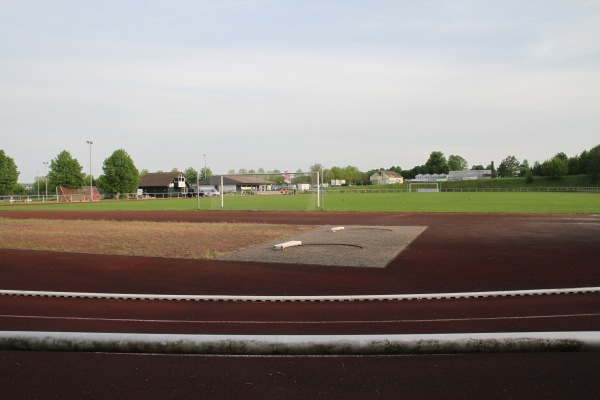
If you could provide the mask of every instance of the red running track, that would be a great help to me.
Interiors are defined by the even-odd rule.
[[[371,269],[103,256],[0,250],[0,281],[3,289],[128,293],[281,295],[426,293],[600,286],[600,219],[596,216],[420,214],[183,212],[89,213],[33,213],[3,212],[4,218],[87,218],[206,222],[216,221],[355,225],[427,225],[428,229],[385,269]],[[597,373],[600,361],[597,353],[490,354],[447,356],[330,357],[244,357],[154,356],[1,352],[0,365],[4,373],[0,389],[13,399],[53,393],[62,398],[153,398],[178,398],[194,396],[209,398],[377,398],[396,398],[403,393],[408,398],[538,398],[598,398]],[[517,298],[404,302],[340,303],[185,303],[0,297],[0,329],[204,333],[407,333],[568,330],[598,330],[599,295],[572,295]],[[70,386],[59,384],[76,375],[83,378]],[[27,379],[36,377],[40,383],[28,386]]]

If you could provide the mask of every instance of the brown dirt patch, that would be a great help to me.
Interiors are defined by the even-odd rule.
[[[47,220],[38,219],[18,220],[0,218],[0,247],[7,249],[56,251],[61,252],[143,256],[173,258],[208,259],[270,241],[282,239],[315,228],[310,226],[296,225],[275,225],[244,223],[208,223],[117,221]]]

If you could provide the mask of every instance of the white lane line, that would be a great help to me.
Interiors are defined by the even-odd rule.
[[[477,321],[516,320],[540,319],[563,318],[576,318],[599,317],[600,313],[585,313],[583,314],[567,314],[545,315],[519,316],[497,317],[465,318],[416,319],[402,320],[358,320],[354,321],[342,320],[314,321],[283,321],[279,320],[267,321],[238,321],[234,320],[230,321],[220,320],[174,320],[115,318],[72,317],[60,316],[9,315],[5,314],[0,315],[0,318],[29,319],[54,320],[81,321],[116,322],[155,323],[161,323],[170,324],[174,323],[183,324],[246,324],[250,325],[273,324],[304,325],[352,324],[381,324],[404,323],[456,322]]]
[[[471,292],[443,293],[410,294],[372,295],[333,295],[311,296],[290,296],[286,295],[274,296],[228,295],[173,295],[139,294],[101,293],[12,290],[0,290],[0,295],[17,296],[49,297],[104,299],[141,300],[186,301],[217,301],[240,302],[342,302],[365,301],[429,300],[498,297],[536,296],[541,295],[573,294],[600,293],[600,287],[582,287],[580,288],[544,289],[501,291]]]

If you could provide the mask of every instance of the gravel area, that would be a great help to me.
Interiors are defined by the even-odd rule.
[[[218,258],[221,260],[294,264],[309,264],[313,265],[384,268],[416,239],[427,227],[423,226],[325,226],[275,242],[268,243],[237,252],[227,254]],[[278,250],[275,246],[290,241],[300,241],[301,245]]]

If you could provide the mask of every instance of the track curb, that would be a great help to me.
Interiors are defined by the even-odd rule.
[[[196,335],[63,332],[0,331],[0,350],[21,351],[53,351],[131,353],[176,354],[253,355],[368,355],[423,354],[490,353],[515,352],[593,352],[600,351],[600,331],[487,333],[435,334],[392,335]]]

